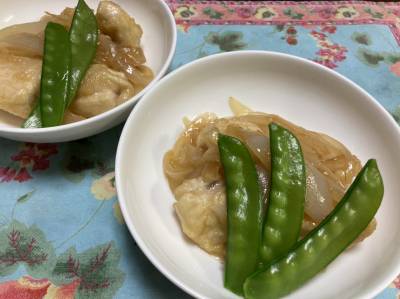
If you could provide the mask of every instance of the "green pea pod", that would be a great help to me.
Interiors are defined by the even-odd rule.
[[[22,125],[23,128],[38,128],[42,127],[41,116],[40,107],[39,103],[36,103],[31,113],[27,119],[26,119]]]
[[[304,213],[304,208],[306,185],[305,165],[300,144],[296,137],[290,132],[284,128],[274,123],[269,124],[271,160],[271,186],[269,198],[263,226],[262,243],[260,253],[261,262],[265,265],[280,256],[286,253],[298,240],[300,234]]]
[[[265,299],[278,298],[288,294],[299,287],[322,270],[355,240],[364,230],[374,217],[382,201],[384,190],[383,182],[375,159],[371,159],[365,165],[341,200],[330,214],[313,230],[284,256],[269,265],[265,268],[254,273],[244,283],[245,298],[261,298]]]
[[[233,292],[241,295],[243,292],[243,284],[246,278],[257,269],[258,261],[258,252],[261,241],[261,235],[263,203],[256,170],[255,165],[248,150],[242,142],[236,138],[220,134],[218,140],[218,144],[221,162],[223,167],[226,186],[227,204],[227,245],[224,286]]]
[[[69,106],[75,97],[81,82],[94,58],[97,49],[98,31],[97,21],[93,12],[87,5],[84,0],[79,0],[78,4],[75,11],[69,33],[69,37],[71,49],[70,82],[68,92],[68,100],[66,105],[66,109]]]
[[[42,126],[45,127],[56,126],[62,123],[64,115],[65,105],[67,98],[69,75],[70,50],[68,33],[62,25],[55,23],[49,22],[46,27],[45,32],[44,53],[43,57],[41,81],[39,102]]]
[[[97,21],[93,12],[86,4],[83,0],[79,0],[78,4],[75,10],[69,33],[70,49],[68,52],[70,57],[69,70],[69,82],[67,94],[67,99],[65,102],[65,110],[69,106],[75,97],[81,82],[85,75],[87,70],[92,62],[96,52],[98,36],[98,30]],[[27,120],[23,123],[22,127],[27,128],[37,128],[42,127],[41,112],[40,103],[35,106]],[[44,56],[42,60],[46,60]]]

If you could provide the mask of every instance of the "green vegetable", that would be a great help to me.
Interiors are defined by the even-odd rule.
[[[263,203],[256,170],[255,165],[248,150],[242,142],[236,138],[220,134],[218,140],[218,144],[222,166],[223,166],[226,186],[227,204],[227,219],[228,223],[227,236],[227,246],[225,270],[225,279],[224,283],[225,287],[237,294],[243,294],[243,284],[246,278],[257,269],[258,261],[258,252],[261,242],[261,234],[263,211]]]
[[[79,0],[72,22],[70,29],[69,36],[71,50],[70,81],[68,92],[67,108],[69,106],[75,97],[81,82],[95,55],[97,47],[98,31],[97,21],[93,12],[86,4],[84,0]]]
[[[382,179],[376,161],[371,159],[365,165],[342,199],[331,213],[312,231],[283,257],[251,275],[244,283],[245,298],[277,298],[288,294],[299,287],[322,270],[355,240],[371,221],[376,213],[381,203],[384,191]]]
[[[43,59],[41,81],[39,103],[41,115],[42,126],[45,127],[56,126],[62,123],[67,99],[69,76],[70,49],[68,33],[62,25],[50,22],[46,25],[45,33],[44,52]]]
[[[26,119],[22,125],[23,128],[38,128],[42,127],[41,116],[40,107],[39,103],[36,103],[31,113],[27,119]]]
[[[64,95],[60,98],[59,90],[44,91],[47,95],[47,105],[51,104],[49,96],[58,100],[58,103],[53,103],[56,107],[58,112],[61,108],[57,105],[62,98],[65,98],[63,111],[69,107],[75,97],[81,82],[94,58],[97,49],[98,31],[97,21],[93,12],[86,4],[83,0],[79,0],[78,4],[75,10],[68,37],[69,41],[68,48],[65,52],[57,52],[56,55],[65,56],[62,60],[57,60],[57,63],[68,59],[69,63],[65,65],[69,68],[68,84],[68,88]],[[41,105],[41,100],[38,101],[27,120],[23,123],[22,127],[27,128],[37,128],[48,125],[48,121],[42,121],[43,113],[47,113],[47,117],[50,117],[50,106],[44,109]],[[52,121],[59,119],[59,114],[55,112]],[[43,61],[46,62],[46,50],[43,57]],[[59,85],[64,84],[57,81]],[[57,94],[50,94],[54,91]],[[42,70],[42,78],[43,76],[43,69]],[[41,86],[42,89],[43,80]]]
[[[263,236],[260,254],[261,261],[265,265],[280,256],[286,253],[298,240],[304,215],[304,206],[306,186],[306,180],[304,160],[300,144],[296,137],[291,132],[272,122],[269,126],[271,159],[271,186],[269,198],[263,226]]]

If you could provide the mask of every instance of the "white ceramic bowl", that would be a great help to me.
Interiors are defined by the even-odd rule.
[[[139,93],[126,102],[113,109],[91,118],[75,123],[51,128],[31,129],[22,129],[15,125],[15,119],[6,113],[0,111],[0,137],[22,141],[37,142],[60,142],[73,140],[86,137],[101,132],[118,124],[126,119],[137,100],[141,98],[165,73],[171,62],[176,46],[176,25],[172,14],[166,3],[162,0],[114,0],[130,14],[143,29],[142,45],[147,61],[147,65],[151,67],[155,75],[153,81]],[[47,11],[53,13],[59,13],[66,7],[76,7],[77,0],[39,0],[35,1],[17,0],[11,1],[2,1],[0,12],[0,28],[6,27],[15,24],[36,21]],[[99,0],[85,0],[92,9],[97,9]]]
[[[241,51],[207,57],[184,66],[161,80],[156,87],[146,94],[127,120],[118,147],[116,163],[116,181],[119,200],[126,223],[139,246],[156,267],[173,282],[191,295],[201,298],[236,298],[233,294],[223,288],[223,264],[200,249],[184,238],[173,209],[174,198],[163,175],[162,160],[164,153],[172,147],[183,128],[182,121],[183,116],[193,117],[203,112],[215,112],[221,116],[231,115],[227,102],[228,96],[234,96],[256,111],[275,113],[305,128],[326,133],[342,142],[365,163],[368,158],[376,158],[385,184],[384,200],[377,214],[378,227],[373,235],[360,244],[342,254],[324,271],[287,297],[312,299],[335,298],[371,298],[388,285],[400,271],[400,220],[398,216],[400,187],[398,180],[400,176],[400,133],[397,125],[392,118],[372,97],[359,87],[339,74],[312,62],[288,55],[269,52]]]

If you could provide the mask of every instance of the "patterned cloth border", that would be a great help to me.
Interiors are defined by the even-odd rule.
[[[177,24],[184,27],[189,25],[210,24],[222,25],[225,24],[247,24],[252,25],[256,24],[277,25],[289,24],[294,25],[319,25],[323,24],[342,25],[365,24],[380,24],[387,25],[390,29],[399,45],[400,45],[400,4],[393,2],[388,3],[348,1],[342,2],[335,1],[303,2],[284,1],[274,2],[267,1],[247,2],[223,1],[217,1],[169,0],[169,4],[174,14]],[[286,7],[289,5],[296,5],[296,8]]]

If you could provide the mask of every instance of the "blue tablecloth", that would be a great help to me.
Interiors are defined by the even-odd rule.
[[[112,298],[183,298],[188,297],[159,273],[141,252],[125,227],[114,188],[114,161],[121,125],[102,134],[78,141],[60,144],[29,144],[0,139],[0,298]],[[202,2],[197,4],[193,1],[169,1],[178,25],[178,44],[171,70],[200,57],[220,52],[247,49],[257,49],[278,51],[304,57],[334,69],[357,83],[378,99],[396,120],[400,120],[400,62],[399,35],[400,6],[396,4],[379,4],[363,2],[314,2],[310,3],[278,2]],[[396,280],[377,297],[394,299],[399,297],[400,280]]]

